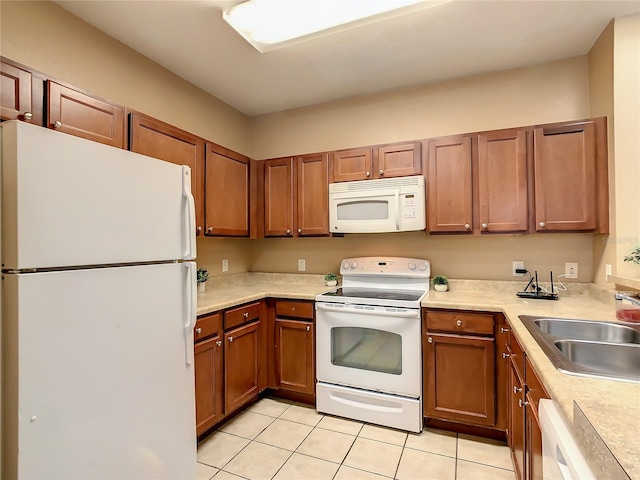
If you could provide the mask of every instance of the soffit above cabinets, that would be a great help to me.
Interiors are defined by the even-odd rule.
[[[640,2],[608,0],[584,1],[561,0],[549,1],[478,1],[456,0],[402,16],[361,26],[261,54],[232,29],[222,18],[222,10],[241,2],[213,0],[147,1],[96,0],[84,2],[60,0],[55,3],[245,114],[250,116],[305,106],[402,87],[536,64],[586,54],[611,19],[640,12]]]

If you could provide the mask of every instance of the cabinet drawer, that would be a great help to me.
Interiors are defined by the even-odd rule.
[[[524,352],[515,335],[511,334],[509,343],[508,348],[511,359],[514,363],[516,367],[521,378],[524,379],[525,368],[524,365],[525,361],[524,357]]]
[[[254,303],[228,310],[224,312],[224,329],[226,330],[242,324],[248,322],[252,321],[260,317],[260,302]]]
[[[281,316],[303,318],[313,320],[313,314],[314,306],[313,302],[289,301],[277,300],[275,308],[276,316]]]
[[[494,331],[494,316],[490,314],[485,314],[445,311],[427,311],[427,330],[434,330],[458,333],[467,333],[493,335]]]
[[[194,343],[215,335],[222,333],[222,316],[219,312],[198,318],[194,330]]]

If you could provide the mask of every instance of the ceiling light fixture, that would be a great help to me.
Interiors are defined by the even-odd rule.
[[[422,9],[446,3],[450,0],[298,0],[250,0],[227,9],[223,10],[223,19],[260,52],[265,52],[320,36]]]

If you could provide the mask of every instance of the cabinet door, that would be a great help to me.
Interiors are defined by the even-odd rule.
[[[219,335],[195,344],[194,368],[195,382],[196,416],[196,432],[198,436],[221,419],[224,413],[223,398],[223,350],[221,337]]]
[[[595,127],[592,121],[560,126],[539,127],[534,130],[535,207],[536,231],[587,231],[594,230],[596,226],[596,207],[597,203]]]
[[[313,394],[315,385],[314,364],[314,355],[313,351],[314,339],[313,324],[310,322],[287,320],[275,318],[276,385],[278,388],[297,392]]]
[[[285,158],[265,161],[264,168],[264,193],[265,197],[264,201],[265,215],[265,237],[289,236],[293,236],[294,228],[294,221],[293,208],[294,200],[293,196],[294,192],[293,187],[293,163],[291,158]]]
[[[297,212],[297,236],[320,236],[329,234],[328,215],[328,153],[299,157],[296,162],[297,182],[296,208]]]
[[[213,144],[208,143],[206,152],[205,187],[205,212],[206,226],[205,233],[209,235],[230,236],[249,236],[249,159],[245,157]]]
[[[411,143],[396,145],[390,145],[379,147],[375,150],[375,155],[374,162],[375,168],[374,175],[378,178],[384,178],[406,176],[419,175],[422,173],[421,156],[421,143]]]
[[[253,397],[259,393],[260,389],[260,321],[236,328],[224,334],[224,346],[225,370],[224,374],[225,408],[225,413],[229,413],[243,405]]]
[[[478,176],[479,220],[482,232],[527,232],[528,207],[527,186],[527,150],[526,131],[521,129],[483,133],[478,136]]]
[[[426,349],[424,354],[427,383],[425,387],[425,415],[429,417],[478,425],[491,426],[495,425],[495,372],[494,339],[482,337],[427,333]]]
[[[428,228],[430,232],[472,232],[472,171],[471,138],[467,136],[456,136],[432,140],[428,141],[428,167],[429,171],[428,182]]]
[[[516,475],[518,480],[523,480],[525,472],[525,412],[523,404],[524,400],[524,383],[518,372],[515,362],[511,361],[509,363],[509,425],[508,423],[509,432],[508,439]]]
[[[543,456],[542,435],[537,412],[529,398],[527,399],[525,415],[526,421],[526,456],[527,480],[543,480]]]
[[[33,120],[32,101],[32,76],[30,72],[19,68],[4,62],[0,62],[0,118],[3,120],[25,120],[29,121]]]
[[[129,114],[130,120],[129,149],[134,152],[149,156],[180,165],[188,165],[192,171],[192,191],[195,200],[196,214],[196,235],[202,235],[204,220],[204,161],[205,141],[191,134],[151,117],[135,112]]]
[[[372,179],[372,150],[369,148],[359,148],[334,152],[332,162],[333,182],[351,181]]]
[[[510,328],[504,314],[497,314],[498,322],[496,334],[496,426],[499,430],[506,431],[508,437],[508,408],[509,398],[508,393],[509,371],[509,358],[507,346],[509,342]]]
[[[120,148],[125,148],[125,120],[124,107],[90,96],[49,80],[47,81],[48,93],[47,126],[65,133]]]

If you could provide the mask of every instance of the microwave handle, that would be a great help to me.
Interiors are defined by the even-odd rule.
[[[401,212],[400,195],[399,191],[395,193],[396,207],[396,211],[397,209],[395,222],[396,224],[396,231],[400,231],[400,220]]]

